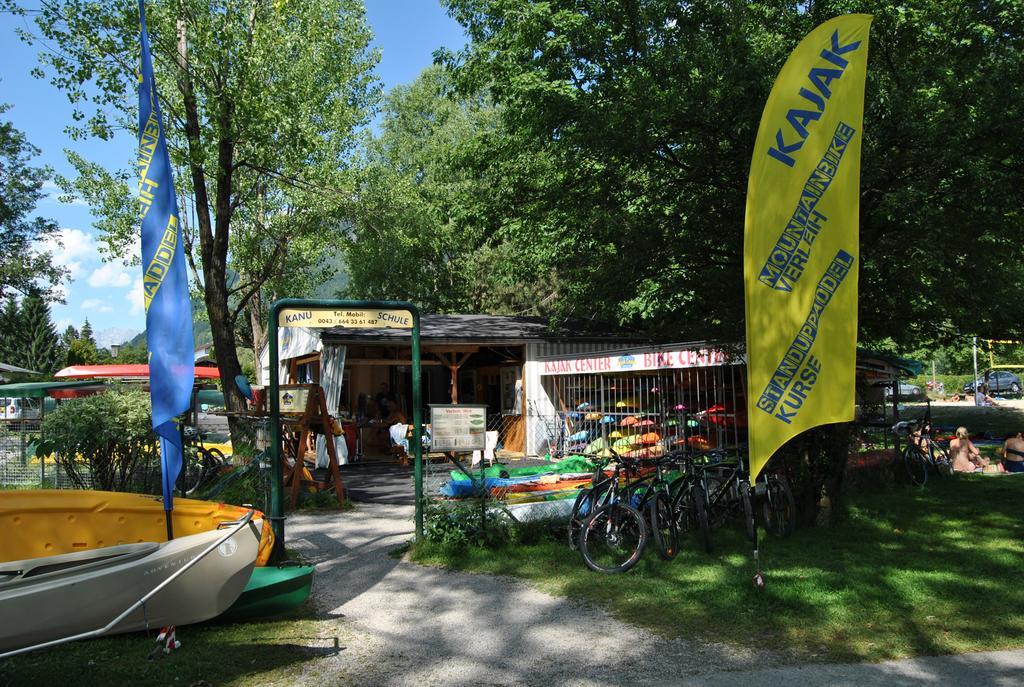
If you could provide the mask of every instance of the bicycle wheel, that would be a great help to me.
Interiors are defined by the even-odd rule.
[[[785,477],[769,475],[767,479],[767,491],[763,506],[763,513],[766,530],[773,535],[781,537],[787,537],[791,535],[795,526],[795,500],[788,482]]]
[[[579,535],[585,521],[590,514],[593,504],[589,497],[592,495],[592,489],[588,488],[583,488],[577,496],[572,509],[567,530],[569,548],[572,550],[578,550]]]
[[[648,538],[647,528],[640,513],[630,506],[621,502],[614,502],[597,508],[584,525],[580,534],[579,545],[581,554],[585,563],[591,570],[610,574],[626,572],[639,561]]]
[[[919,448],[913,445],[909,445],[904,451],[903,455],[905,468],[912,483],[916,486],[924,486],[927,481],[928,473],[927,459]]]
[[[952,461],[946,448],[938,444],[933,440],[929,442],[929,455],[931,464],[935,467],[936,472],[943,477],[949,477],[953,475],[952,465]]]
[[[695,529],[698,530],[700,538],[706,552],[710,554],[713,550],[713,543],[711,533],[711,526],[707,511],[707,498],[702,486],[698,483],[692,486],[690,494],[690,506],[692,513],[691,517],[695,524]]]
[[[756,525],[754,517],[752,497],[748,483],[744,481],[738,484],[737,488],[739,495],[743,520],[744,533],[752,543],[756,543]]]
[[[659,491],[650,501],[647,507],[648,520],[651,530],[651,535],[659,555],[664,560],[672,560],[679,551],[679,534],[669,498],[665,493]]]
[[[184,471],[184,495],[189,496],[195,494],[215,473],[221,463],[211,454],[214,450],[223,457],[218,449],[208,450],[200,446],[196,446],[186,452],[186,463]]]

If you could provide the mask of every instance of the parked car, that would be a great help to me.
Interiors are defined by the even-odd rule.
[[[904,382],[899,382],[899,393],[901,400],[908,400],[913,401],[925,399],[925,394],[921,387]],[[893,394],[893,386],[886,386],[885,393],[886,398],[891,398]]]
[[[989,384],[989,394],[1020,394],[1024,386],[1017,375],[1005,370],[994,370],[987,373],[986,377],[980,378],[973,381],[969,381],[963,388],[964,393],[971,394],[975,393],[976,386],[985,383]]]

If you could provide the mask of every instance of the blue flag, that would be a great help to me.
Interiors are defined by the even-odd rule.
[[[160,438],[164,509],[169,512],[173,506],[173,487],[182,466],[182,439],[174,419],[190,407],[194,378],[194,345],[191,308],[177,203],[153,74],[149,40],[145,20],[144,0],[140,0],[141,44],[142,55],[139,88],[139,208],[141,225],[143,281],[149,363],[153,428]]]

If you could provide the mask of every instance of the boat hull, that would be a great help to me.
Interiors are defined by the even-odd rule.
[[[254,568],[250,579],[238,600],[220,617],[224,620],[240,620],[278,615],[303,605],[310,596],[314,568],[310,566],[289,566],[287,567],[266,567]]]
[[[183,537],[159,544],[147,543],[104,548],[95,550],[0,564],[0,651],[10,651],[93,631],[103,627],[225,535],[225,530],[213,530]],[[252,521],[150,599],[145,605],[122,620],[108,634],[160,628],[169,625],[184,625],[208,620],[224,612],[237,600],[251,577],[261,538],[262,521]]]

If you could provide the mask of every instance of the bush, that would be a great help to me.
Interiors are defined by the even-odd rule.
[[[111,390],[106,392],[72,400],[62,404],[44,419],[42,430],[44,441],[40,446],[40,452],[54,452],[56,463],[79,488],[91,487],[104,490],[127,491],[140,470],[154,467],[160,461],[157,439],[151,428],[151,405],[149,395],[139,390]]]
[[[963,386],[974,379],[973,375],[959,375],[937,374],[934,379],[943,384],[946,396],[950,396],[956,393],[962,393]],[[929,374],[923,374],[906,380],[907,383],[914,384],[927,391],[933,377]],[[934,392],[929,395],[934,398],[939,396]],[[979,368],[979,376],[983,376],[983,370]]]
[[[452,546],[499,546],[517,540],[518,535],[514,520],[502,508],[493,506],[491,501],[474,498],[461,501],[436,501],[426,500],[424,504],[424,537],[427,541]]]

